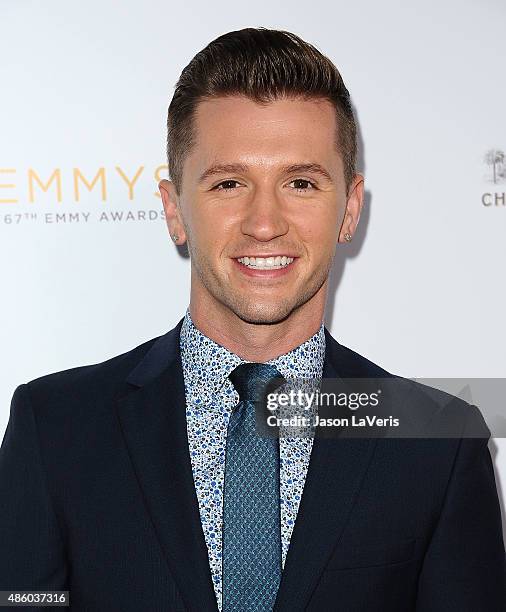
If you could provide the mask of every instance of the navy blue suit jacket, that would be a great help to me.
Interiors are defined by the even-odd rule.
[[[0,453],[0,590],[69,589],[72,611],[149,612],[175,611],[208,612],[217,610],[190,462],[186,429],[184,384],[179,348],[179,323],[174,330],[104,362],[54,373],[21,385],[13,393],[10,418]],[[275,606],[276,612],[321,611],[366,612],[502,612],[506,609],[504,549],[496,484],[486,438],[432,439],[323,439],[315,438],[305,486]],[[325,377],[378,377],[388,373],[337,342],[326,332],[327,344],[324,373]],[[478,410],[456,399],[466,417],[481,419]],[[422,409],[434,413],[441,409],[436,400],[425,397]]]

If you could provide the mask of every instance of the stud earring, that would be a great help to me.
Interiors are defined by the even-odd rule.
[[[174,242],[177,242],[179,238],[179,236],[175,234],[174,234],[171,236]]]
[[[344,238],[346,242],[350,242],[352,241],[352,237],[350,233],[347,232],[344,234]]]

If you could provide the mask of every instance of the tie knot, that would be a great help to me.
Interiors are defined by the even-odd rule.
[[[243,363],[238,366],[230,373],[229,378],[234,386],[239,395],[241,401],[250,401],[255,402],[264,400],[266,395],[274,390],[286,381],[277,369],[273,366],[261,363]]]

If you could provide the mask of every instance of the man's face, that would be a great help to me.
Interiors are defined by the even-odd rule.
[[[230,96],[203,101],[198,105],[195,120],[196,144],[185,160],[181,192],[177,199],[177,234],[185,233],[192,264],[192,299],[204,299],[208,305],[230,310],[244,322],[263,324],[279,322],[326,290],[326,283],[347,206],[346,190],[341,157],[336,147],[336,120],[334,107],[326,100],[280,99],[262,106],[243,96]]]

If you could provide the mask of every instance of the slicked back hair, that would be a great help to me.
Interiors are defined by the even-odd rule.
[[[167,152],[169,175],[175,186],[177,193],[181,192],[184,161],[195,144],[194,116],[198,103],[211,98],[234,95],[243,95],[260,104],[265,104],[284,97],[308,99],[325,99],[331,102],[335,108],[337,121],[336,146],[341,155],[347,192],[356,173],[356,125],[349,93],[337,68],[332,62],[312,45],[291,32],[262,28],[247,28],[231,32],[218,37],[197,54],[183,70],[176,85],[174,94],[169,106],[167,124]]]

